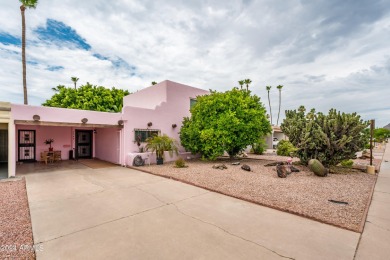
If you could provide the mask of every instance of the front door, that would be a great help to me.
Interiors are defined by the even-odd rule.
[[[35,130],[18,130],[18,161],[26,162],[29,161],[36,161],[35,151],[36,147],[36,134]]]
[[[8,162],[8,130],[0,130],[0,163],[3,162]]]
[[[91,159],[92,157],[92,130],[76,130],[76,159]]]

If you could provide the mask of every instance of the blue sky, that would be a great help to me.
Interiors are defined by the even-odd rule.
[[[260,96],[268,109],[265,85],[272,85],[271,100],[274,120],[277,116],[278,100],[277,84],[285,85],[282,92],[282,111],[297,108],[301,105],[325,112],[333,107],[344,112],[357,112],[365,119],[376,118],[378,127],[390,123],[390,43],[390,6],[387,0],[340,0],[296,0],[254,1],[250,0],[224,1],[188,1],[170,0],[162,2],[149,0],[142,1],[122,0],[112,1],[40,0],[37,9],[26,10],[27,34],[27,78],[30,104],[39,105],[52,95],[51,88],[60,85],[73,86],[70,77],[75,76],[80,77],[79,84],[89,83],[111,87],[116,87],[136,91],[149,86],[152,81],[158,82],[168,79],[196,87],[223,91],[237,85],[238,80],[249,78],[253,81],[251,88],[254,93]],[[2,0],[0,6],[0,61],[2,65],[0,72],[1,100],[22,104],[21,21],[19,2],[15,0]]]

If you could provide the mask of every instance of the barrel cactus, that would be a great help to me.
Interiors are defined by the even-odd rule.
[[[318,176],[323,177],[327,176],[328,172],[328,168],[327,170],[320,161],[316,159],[311,159],[308,164],[310,170],[314,172],[314,174]]]

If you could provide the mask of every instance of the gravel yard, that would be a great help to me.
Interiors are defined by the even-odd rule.
[[[0,181],[0,185],[0,259],[35,259],[35,254],[32,248],[33,244],[32,228],[28,203],[26,189],[25,180]]]
[[[138,168],[159,175],[173,178],[228,195],[246,200],[266,206],[296,214],[361,233],[362,222],[365,218],[366,210],[377,177],[359,171],[351,170],[347,173],[330,174],[323,178],[316,176],[304,166],[297,166],[301,171],[297,173],[293,173],[284,179],[277,177],[275,167],[264,167],[273,160],[284,161],[286,157],[266,156],[256,156],[256,159],[245,159],[239,160],[241,165],[231,165],[231,161],[206,162],[198,160],[190,160],[185,163],[190,167],[184,168],[175,168],[173,163],[164,163],[164,165],[154,165]],[[223,170],[211,168],[213,165],[225,163],[228,169]],[[248,172],[241,169],[242,163],[250,166],[252,171]],[[349,204],[340,204],[331,202],[329,200],[346,202]]]

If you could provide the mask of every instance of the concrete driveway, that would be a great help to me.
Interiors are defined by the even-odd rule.
[[[37,259],[287,259],[353,259],[360,234],[341,229],[211,192],[189,185],[121,167],[99,169],[74,169],[51,172],[38,172],[26,175],[27,188],[33,228],[34,242],[42,250],[37,252]]]

